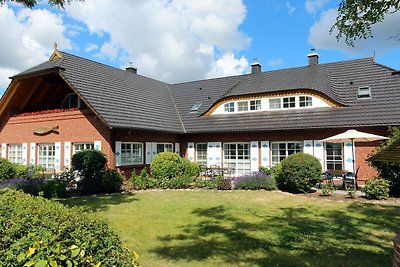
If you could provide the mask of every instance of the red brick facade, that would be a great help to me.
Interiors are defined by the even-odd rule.
[[[261,152],[260,142],[263,141],[275,142],[280,141],[291,141],[318,140],[343,132],[348,129],[309,130],[233,133],[218,133],[178,135],[169,133],[120,129],[111,130],[98,118],[91,112],[87,110],[83,111],[76,110],[57,113],[24,116],[20,117],[11,117],[0,132],[0,144],[9,144],[33,143],[37,144],[61,142],[62,149],[65,142],[80,143],[99,141],[101,142],[101,150],[107,155],[109,162],[109,167],[115,168],[116,164],[115,149],[115,141],[128,142],[138,142],[143,143],[143,164],[135,165],[119,166],[119,168],[125,172],[129,178],[133,169],[139,170],[146,166],[146,142],[179,144],[180,154],[187,157],[187,147],[189,142],[199,143],[216,142],[226,143],[227,142],[246,142],[257,141],[259,149],[259,159],[262,157]],[[362,184],[365,179],[374,177],[378,174],[365,160],[380,142],[373,142],[371,143],[356,143],[356,165],[360,168],[358,176]],[[51,127],[58,126],[59,133],[51,133],[46,135],[40,136],[34,134],[33,130],[41,126]],[[366,132],[383,135],[388,135],[387,127],[368,127],[357,129]],[[61,162],[60,166],[64,168],[64,149],[61,150]],[[28,159],[31,157],[29,149],[28,150]],[[174,147],[175,151],[179,148]],[[222,153],[220,158],[223,159]]]

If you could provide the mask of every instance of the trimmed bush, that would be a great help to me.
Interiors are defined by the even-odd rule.
[[[184,165],[184,175],[192,177],[198,177],[200,174],[200,164],[196,162],[192,162],[185,158],[182,158]]]
[[[283,191],[294,193],[306,193],[319,181],[321,173],[321,165],[317,159],[313,156],[305,153],[296,153],[289,156],[281,162],[282,169],[277,176],[275,173],[275,177],[277,184],[278,188]]]
[[[68,208],[56,202],[47,200],[41,197],[32,197],[21,192],[10,190],[0,193],[0,263],[4,266],[100,266],[134,266],[132,253],[122,247],[119,237],[109,229],[106,223],[90,212],[81,208]]]
[[[0,161],[0,182],[4,181],[8,179],[11,179],[16,177],[16,172],[14,164],[13,164],[7,160],[1,158]]]
[[[334,185],[332,184],[322,184],[321,189],[322,195],[326,196],[330,196],[336,189]]]
[[[215,179],[207,179],[198,178],[194,179],[194,187],[201,188],[216,189],[219,181]]]
[[[107,159],[105,155],[101,152],[97,150],[84,150],[75,154],[72,158],[72,162],[73,170],[80,172],[81,179],[78,183],[78,189],[81,193],[86,194],[99,193],[102,189],[102,177],[106,170]]]
[[[258,190],[262,189],[267,190],[275,190],[276,188],[276,184],[275,179],[268,175],[263,172],[255,172],[254,174],[237,177],[233,180],[235,189],[252,190]]]
[[[53,179],[51,180],[45,180],[43,186],[43,197],[48,198],[62,198],[66,196],[66,190],[67,184],[64,182],[58,179]]]
[[[163,188],[176,189],[183,189],[192,187],[194,183],[193,184],[194,180],[193,177],[184,175],[181,176],[177,177],[176,177],[170,180],[167,180],[162,186]]]
[[[29,167],[23,165],[15,164],[14,165],[15,170],[16,174],[15,177],[18,178],[23,178],[27,179],[31,178],[28,172],[29,168]]]
[[[103,193],[111,193],[120,192],[123,184],[123,180],[124,180],[121,174],[116,170],[108,170],[102,175],[101,180],[101,187],[100,191]]]
[[[186,167],[184,162],[182,158],[178,154],[171,152],[161,152],[155,156],[151,162],[150,168],[151,170],[151,175],[155,178],[161,180],[165,179],[170,180],[173,178],[183,175]]]
[[[386,199],[389,195],[389,189],[390,185],[389,182],[383,179],[368,179],[365,184],[363,190],[366,194],[366,197],[370,199],[379,199],[377,200]]]

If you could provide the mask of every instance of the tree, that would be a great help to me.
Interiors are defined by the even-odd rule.
[[[354,46],[354,41],[357,39],[373,37],[371,29],[372,25],[382,21],[387,14],[392,14],[398,12],[400,8],[400,0],[341,0],[338,9],[338,15],[335,22],[330,31],[331,34],[336,27],[339,32],[336,37],[338,40],[343,37],[345,37],[346,44]],[[400,40],[400,33],[392,37]]]
[[[32,8],[38,4],[42,0],[0,0],[0,5],[4,5],[7,2],[15,2],[21,4],[26,7],[31,8]],[[51,6],[53,6],[64,9],[65,4],[70,4],[71,0],[48,0],[48,4]],[[77,0],[82,2],[85,0]]]

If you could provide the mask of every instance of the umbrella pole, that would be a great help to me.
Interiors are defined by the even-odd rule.
[[[353,184],[355,190],[356,188],[356,179],[355,174],[356,176],[355,170],[356,172],[355,166],[356,168],[355,163],[355,144],[354,139],[355,138],[351,139],[352,145],[352,153],[353,169],[353,178],[354,176]]]

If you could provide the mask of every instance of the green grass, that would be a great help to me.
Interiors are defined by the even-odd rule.
[[[400,207],[396,206],[333,201],[322,199],[314,199],[277,192],[255,191],[144,191],[136,193],[127,193],[103,196],[96,196],[68,199],[62,202],[68,205],[82,205],[96,210],[100,216],[104,217],[127,245],[139,253],[141,266],[366,266],[391,266],[393,250],[392,238],[400,231]]]

